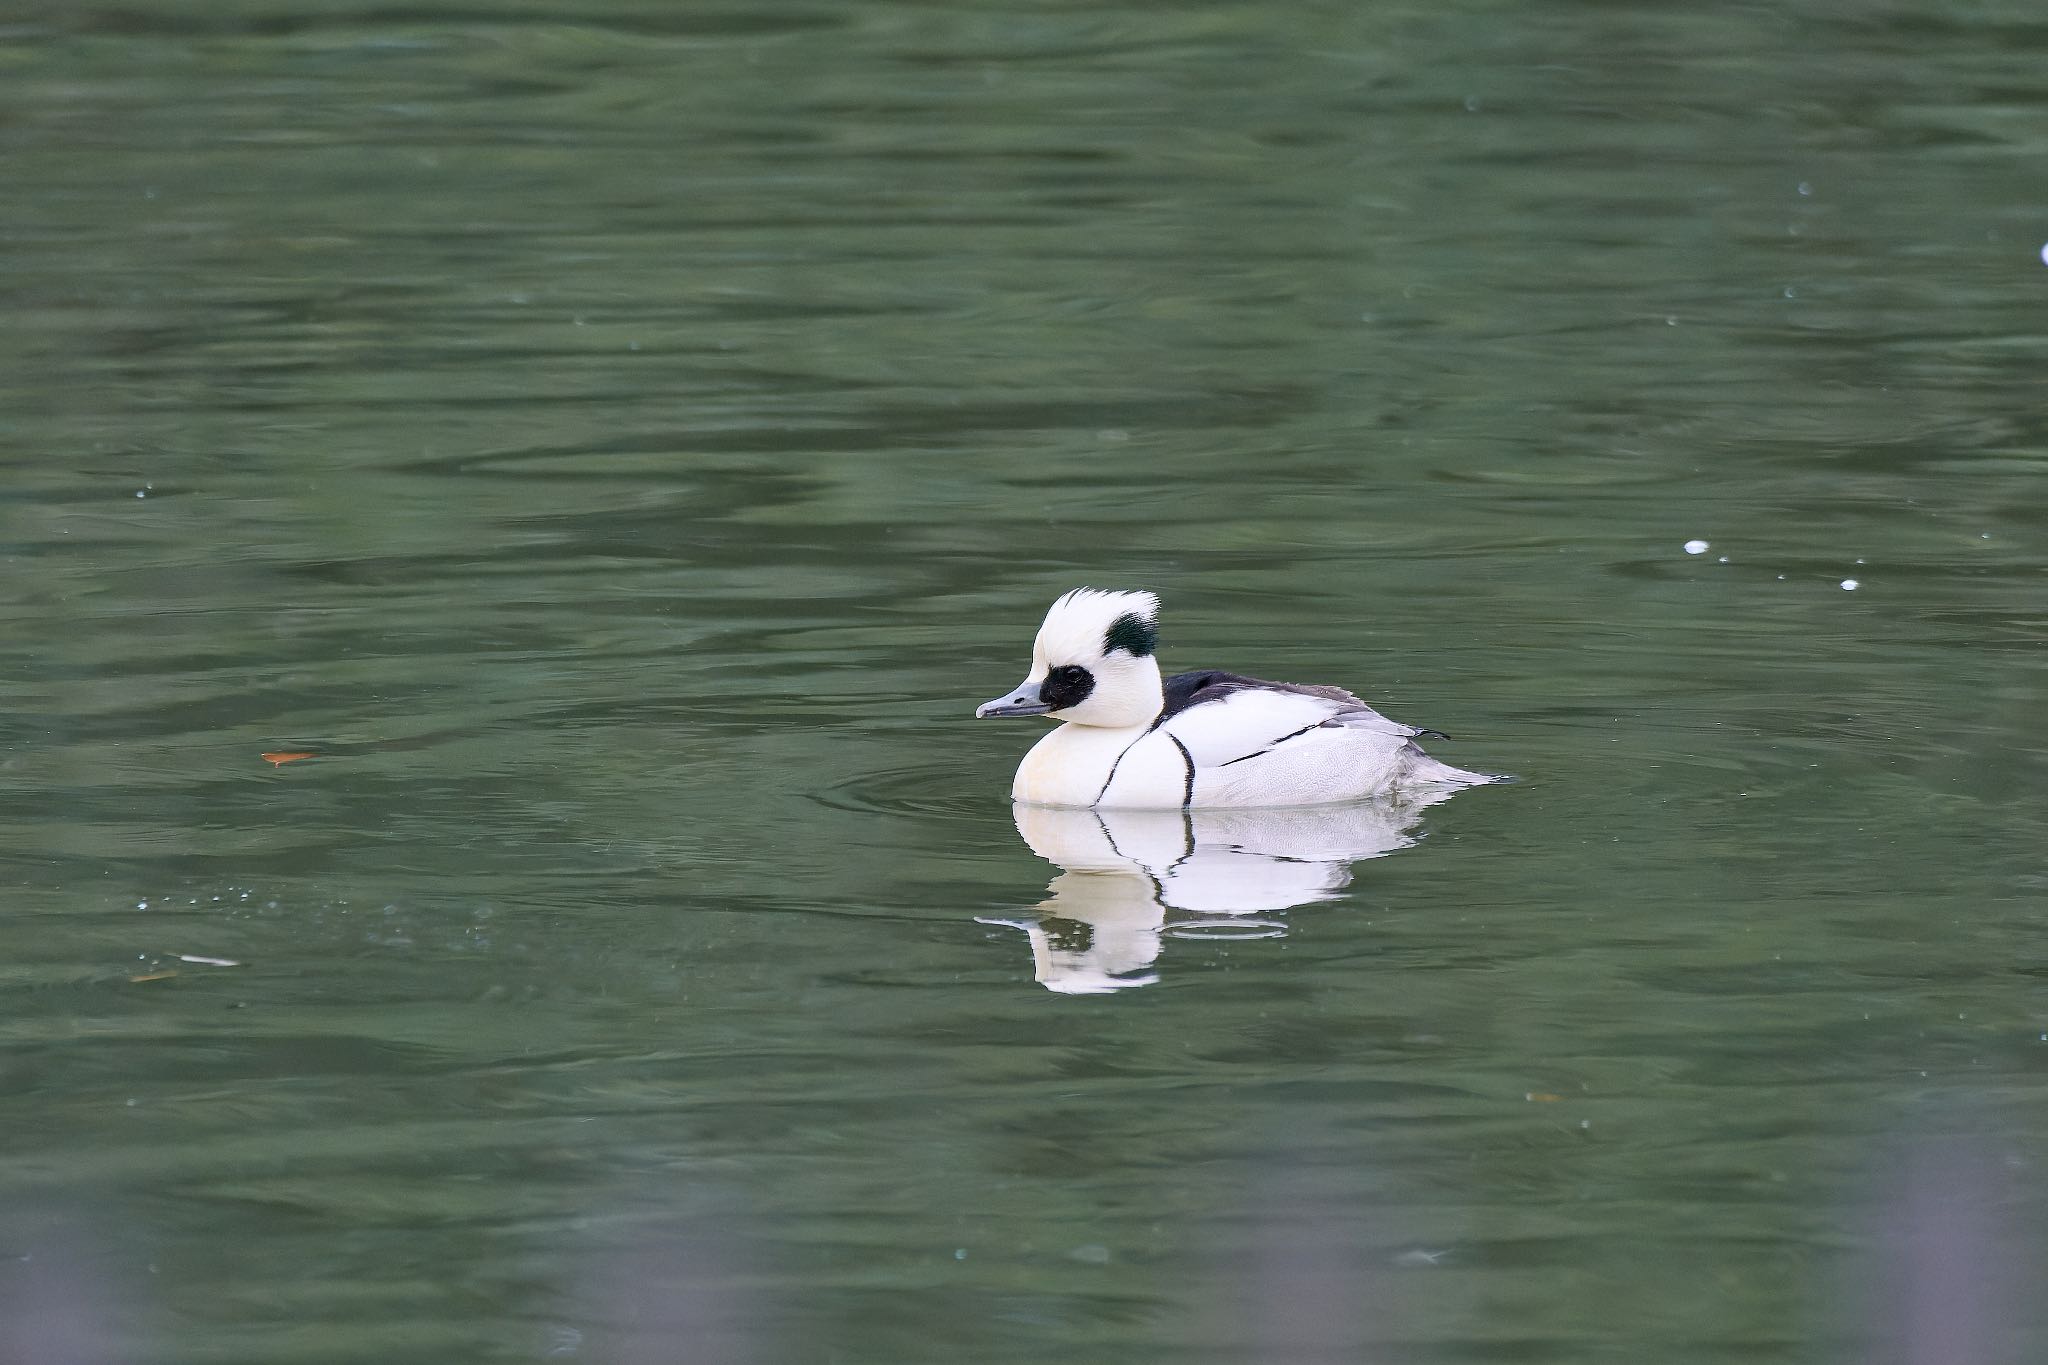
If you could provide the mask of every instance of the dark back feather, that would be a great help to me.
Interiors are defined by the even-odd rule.
[[[1164,705],[1153,727],[1190,707],[1223,699],[1239,691],[1257,689],[1313,696],[1335,703],[1344,708],[1370,709],[1362,699],[1342,688],[1323,685],[1306,685],[1269,681],[1217,670],[1173,674],[1163,679]]]

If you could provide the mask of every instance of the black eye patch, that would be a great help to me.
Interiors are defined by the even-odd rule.
[[[1068,665],[1050,670],[1040,687],[1040,700],[1054,711],[1062,710],[1079,704],[1092,693],[1095,683],[1093,675],[1085,668],[1075,665]]]

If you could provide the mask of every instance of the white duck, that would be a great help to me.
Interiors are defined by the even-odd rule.
[[[1154,594],[1077,588],[1055,601],[1035,639],[1031,672],[1015,692],[977,707],[976,717],[1042,715],[1063,723],[1028,752],[1013,779],[1012,798],[1023,803],[1086,808],[1278,807],[1341,802],[1419,787],[1463,786],[1497,780],[1433,760],[1413,740],[1441,734],[1392,722],[1343,688],[1271,682],[1215,670],[1162,677],[1155,657],[1158,600]]]

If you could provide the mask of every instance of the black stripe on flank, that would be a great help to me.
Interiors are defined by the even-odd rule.
[[[1180,752],[1185,764],[1185,782],[1183,808],[1191,807],[1195,772],[1195,764],[1189,751],[1177,737],[1168,732],[1168,737]]]
[[[1318,722],[1301,728],[1275,739],[1264,749],[1226,761],[1221,766],[1226,766],[1260,756],[1288,740],[1318,728],[1324,728],[1327,722]]]
[[[1145,736],[1141,735],[1136,739],[1121,752],[1113,763],[1109,773],[1095,800],[1091,805],[1099,805],[1114,780],[1122,759]]]

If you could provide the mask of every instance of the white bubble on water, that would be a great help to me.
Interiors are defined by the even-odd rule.
[[[1684,543],[1683,548],[1688,555],[1698,555],[1707,551],[1710,547],[1710,542],[1700,539],[1692,539]]]
[[[2044,243],[2040,253],[2044,264],[2048,264],[2048,243]]]
[[[1854,591],[1858,589],[1860,585],[1858,580],[1850,578],[1841,581],[1840,586],[1844,591]]]

